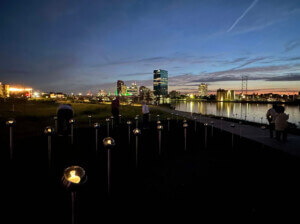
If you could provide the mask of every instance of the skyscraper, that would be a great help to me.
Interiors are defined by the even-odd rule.
[[[199,94],[200,97],[204,97],[208,95],[207,94],[208,87],[206,83],[201,83],[201,86],[200,84],[198,88]]]
[[[116,93],[118,93],[116,95],[120,96],[125,94],[127,92],[123,93],[125,92],[121,92],[123,91],[121,90],[125,88],[123,86],[125,85],[124,82],[125,81],[119,80],[117,82],[117,89]]]
[[[153,87],[155,97],[156,96],[167,96],[168,94],[168,71],[159,69],[158,70],[154,70]]]
[[[127,87],[127,92],[129,96],[138,96],[138,88],[136,82],[135,82],[129,87]]]

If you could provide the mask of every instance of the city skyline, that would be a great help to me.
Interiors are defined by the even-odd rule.
[[[198,86],[203,82],[208,83],[208,93],[216,92],[218,88],[233,89],[238,93],[241,88],[241,75],[248,75],[248,94],[253,92],[264,93],[270,92],[287,93],[300,92],[300,1],[249,0],[245,1],[173,1],[144,1],[89,1],[85,2],[77,1],[25,1],[4,1],[0,10],[2,17],[0,24],[0,78],[2,83],[17,84],[45,91],[78,92],[96,92],[100,89],[115,91],[117,79],[129,84],[136,81],[138,85],[153,89],[153,82],[152,78],[154,69],[163,69],[168,71],[169,79],[169,91],[176,90],[183,92],[197,92]]]

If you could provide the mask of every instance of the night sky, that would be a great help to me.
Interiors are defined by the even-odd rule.
[[[83,0],[36,1],[26,0],[2,0],[0,4],[0,82],[30,86],[41,91],[86,92],[90,90],[95,92],[101,89],[112,90],[118,79],[124,80],[127,85],[134,81],[152,88],[153,69],[164,69],[169,71],[169,90],[191,91],[197,89],[197,85],[202,82],[207,82],[211,91],[221,88],[239,90],[241,86],[241,75],[249,75],[248,89],[258,92],[273,91],[300,91],[300,0],[195,0],[119,0],[95,1]]]

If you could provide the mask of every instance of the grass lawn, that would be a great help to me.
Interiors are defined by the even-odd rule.
[[[44,128],[49,125],[53,126],[54,122],[53,118],[56,114],[57,107],[59,106],[59,103],[52,102],[36,101],[30,101],[26,102],[13,104],[11,103],[0,103],[0,133],[6,132],[5,121],[10,118],[14,118],[17,122],[15,130],[17,135],[22,136],[34,135],[38,135],[42,133]],[[93,104],[83,103],[72,103],[73,111],[74,109],[75,114],[74,116],[77,122],[77,127],[86,127],[88,124],[88,116],[90,113],[93,117],[92,120],[93,124],[95,122],[104,123],[106,118],[111,116],[111,107],[110,103]],[[142,116],[141,105],[120,105],[120,114],[122,115],[122,119],[128,120],[131,119],[132,121],[137,114]],[[156,118],[157,113],[161,115],[161,119],[165,119],[169,114],[162,112],[158,110],[155,107],[151,106],[149,107],[152,119]]]

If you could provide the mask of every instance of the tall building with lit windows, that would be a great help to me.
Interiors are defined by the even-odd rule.
[[[154,95],[157,96],[167,96],[168,94],[168,71],[159,69],[158,70],[154,70],[153,85]]]
[[[118,80],[117,83],[117,91],[116,95],[121,96],[121,95],[125,95],[126,93],[126,87],[124,83],[124,81],[120,80]],[[125,88],[125,92],[124,90]]]
[[[205,83],[201,83],[201,85],[199,85],[198,89],[199,95],[200,97],[204,97],[207,96],[208,85]]]

